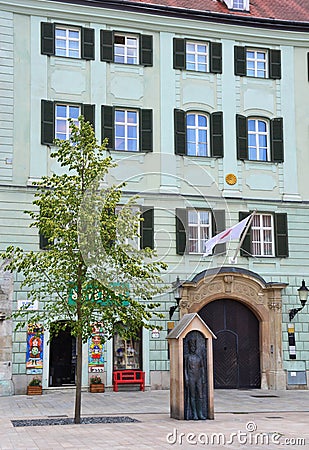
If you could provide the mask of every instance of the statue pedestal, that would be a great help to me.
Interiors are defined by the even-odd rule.
[[[170,356],[170,417],[181,420],[195,420],[214,419],[214,394],[213,371],[213,362],[212,339],[216,338],[212,332],[196,312],[191,314],[185,314],[176,326],[169,334],[167,338],[169,342]]]

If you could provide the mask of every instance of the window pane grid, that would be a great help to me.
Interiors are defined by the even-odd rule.
[[[61,27],[62,28],[57,27],[55,31],[55,56],[63,56],[67,57],[80,58],[80,30],[78,29],[69,28]]]
[[[243,10],[244,8],[244,0],[233,0],[233,9],[238,9]]]
[[[268,140],[269,142],[268,133],[268,125],[266,121],[257,119],[248,119],[248,150],[249,160],[264,161],[269,161],[269,147]]]
[[[247,50],[246,56],[247,66],[247,76],[249,76],[261,78],[266,78],[267,72],[267,52],[259,50],[255,50],[249,49],[251,50]]]
[[[139,63],[138,58],[138,41],[137,37],[129,36],[125,36],[119,35],[115,37],[114,50],[114,62],[118,63],[127,64],[133,64],[137,65]]]
[[[138,115],[137,111],[119,110],[115,110],[115,150],[134,151],[139,151],[138,132]]]
[[[191,113],[186,115],[187,127],[187,154],[191,156],[209,156],[208,145],[208,120],[207,116],[193,113],[192,115]]]
[[[70,137],[70,125],[68,121],[69,117],[73,120],[74,124],[78,126],[79,125],[78,118],[80,114],[80,106],[72,105],[63,105],[57,104],[55,111],[55,138],[63,140],[68,140]]]
[[[208,72],[208,45],[195,42],[187,42],[186,47],[186,69],[189,70],[204,72]]]
[[[189,240],[189,253],[204,253],[206,249],[206,241],[210,238],[211,234],[211,226],[210,213],[207,211],[189,211],[188,214]]]
[[[255,256],[274,256],[274,235],[273,216],[270,214],[255,214],[253,218],[252,225],[252,254]]]

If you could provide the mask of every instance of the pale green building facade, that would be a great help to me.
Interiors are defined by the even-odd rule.
[[[218,337],[215,350],[215,386],[228,388],[255,387],[278,389],[309,388],[309,320],[308,305],[290,320],[289,310],[300,307],[297,291],[303,279],[309,286],[309,192],[307,178],[309,163],[309,84],[308,80],[309,10],[303,20],[250,19],[247,12],[226,9],[224,13],[195,11],[188,4],[188,9],[154,5],[151,10],[140,2],[138,7],[128,2],[65,2],[34,0],[0,1],[0,249],[12,244],[39,251],[39,236],[23,211],[30,208],[34,191],[33,182],[59,169],[50,158],[53,136],[65,136],[64,121],[68,114],[82,113],[93,122],[98,140],[109,137],[109,152],[118,164],[108,181],[117,183],[127,181],[126,195],[139,194],[139,206],[146,211],[148,234],[143,238],[156,248],[159,257],[170,266],[164,278],[172,290],[159,298],[165,318],[156,323],[164,328],[157,334],[142,330],[140,344],[135,349],[139,354],[135,367],[145,371],[147,387],[169,388],[169,359],[166,336],[169,328],[186,312],[198,312]],[[27,331],[13,332],[14,324],[0,318],[0,395],[24,393],[32,372],[26,370]],[[212,255],[204,257],[206,240],[243,219],[255,209],[256,213],[252,229],[234,263],[230,260],[237,249],[237,240],[215,248]],[[0,312],[8,313],[27,300],[27,293],[20,290],[18,277],[11,278],[2,265],[0,275]],[[44,389],[73,384],[71,363],[69,380],[56,383],[47,331],[44,335],[42,380]],[[103,378],[107,387],[111,387],[113,371],[117,368],[117,347],[115,338],[105,345]],[[178,275],[182,283],[180,305],[170,319],[169,310],[175,303],[172,286]],[[83,386],[88,386],[88,348],[85,344]],[[226,370],[223,359],[232,372],[224,377]]]

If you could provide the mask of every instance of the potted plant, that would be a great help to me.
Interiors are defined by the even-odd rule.
[[[100,376],[92,376],[90,379],[90,392],[99,393],[104,392],[104,385],[102,381]]]
[[[41,379],[37,378],[33,378],[29,383],[27,387],[27,394],[30,395],[42,395],[42,384]]]

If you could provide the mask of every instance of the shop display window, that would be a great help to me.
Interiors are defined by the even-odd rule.
[[[114,355],[114,370],[122,370],[131,369],[142,370],[142,362],[141,357],[142,353],[142,349],[141,330],[137,338],[125,339],[118,334],[114,335],[114,347],[113,351]]]

